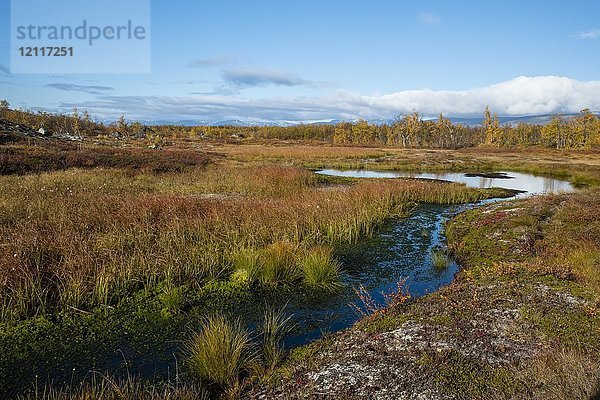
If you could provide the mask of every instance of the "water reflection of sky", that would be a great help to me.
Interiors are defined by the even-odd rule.
[[[439,173],[407,172],[385,172],[361,170],[340,170],[327,169],[316,172],[320,174],[336,176],[359,178],[393,178],[404,177],[445,180],[464,184],[469,187],[478,188],[485,188],[498,187],[523,191],[528,195],[550,193],[569,192],[574,190],[572,184],[566,181],[553,178],[514,172],[504,172],[509,177],[495,178],[489,178],[477,176],[468,176],[464,173],[449,172]]]

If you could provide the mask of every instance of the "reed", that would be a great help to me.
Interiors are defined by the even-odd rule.
[[[262,340],[262,355],[266,369],[272,369],[281,361],[284,355],[283,339],[285,335],[291,331],[292,327],[290,322],[291,315],[286,316],[285,311],[285,306],[280,309],[269,306],[264,311],[262,326],[261,325],[260,333]]]

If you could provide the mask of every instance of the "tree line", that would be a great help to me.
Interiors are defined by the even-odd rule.
[[[215,138],[223,139],[244,138],[259,140],[275,139],[320,141],[343,145],[355,145],[412,148],[440,148],[453,149],[484,145],[494,147],[539,146],[561,149],[582,149],[600,147],[600,118],[586,108],[575,116],[554,115],[548,124],[519,123],[515,124],[501,124],[497,116],[486,107],[482,124],[478,126],[469,126],[452,122],[441,113],[437,119],[425,119],[417,112],[397,117],[393,122],[386,124],[376,124],[363,120],[333,124],[302,124],[291,126],[194,126],[163,125],[147,127],[138,122],[128,123],[123,115],[117,121],[107,124],[94,120],[87,111],[81,113],[75,108],[71,114],[53,114],[41,111],[37,112],[11,109],[7,101],[0,99],[0,118],[37,129],[42,128],[51,134],[69,134],[81,136],[94,136],[105,135],[120,138],[143,138],[153,140]]]

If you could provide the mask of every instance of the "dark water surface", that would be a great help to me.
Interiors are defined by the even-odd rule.
[[[357,321],[358,315],[349,303],[361,305],[354,289],[362,285],[376,302],[383,303],[383,295],[396,291],[398,281],[405,278],[412,296],[422,296],[450,283],[458,269],[457,264],[452,260],[447,268],[440,271],[433,266],[430,254],[432,248],[444,244],[443,222],[459,210],[454,206],[424,205],[417,208],[409,217],[390,222],[371,238],[363,238],[359,243],[346,245],[338,251],[338,256],[344,267],[344,288],[338,293],[319,300],[318,296],[313,299],[292,299],[288,307],[293,314],[300,328],[287,338],[287,345],[292,346],[300,345],[319,337],[324,333],[335,331],[348,327]]]

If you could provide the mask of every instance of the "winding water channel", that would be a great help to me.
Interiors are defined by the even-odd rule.
[[[290,298],[289,310],[294,314],[299,329],[286,339],[289,346],[301,345],[320,336],[325,332],[337,331],[353,324],[359,318],[355,310],[348,304],[358,302],[354,288],[362,285],[376,301],[383,301],[383,294],[395,291],[399,280],[406,277],[409,290],[413,297],[422,296],[450,283],[458,270],[457,263],[451,260],[449,267],[440,271],[434,267],[431,257],[431,249],[445,243],[443,222],[460,212],[477,204],[455,206],[440,205],[421,205],[406,218],[392,221],[385,226],[372,238],[366,238],[357,244],[348,245],[338,251],[338,255],[345,268],[345,288],[337,295],[318,300],[307,298]],[[518,197],[571,191],[575,189],[569,182],[552,178],[512,172],[498,172],[490,174],[382,172],[359,170],[335,170],[327,169],[315,172],[326,175],[359,178],[411,178],[432,179],[463,183],[470,187],[481,188],[499,187],[521,191]]]

